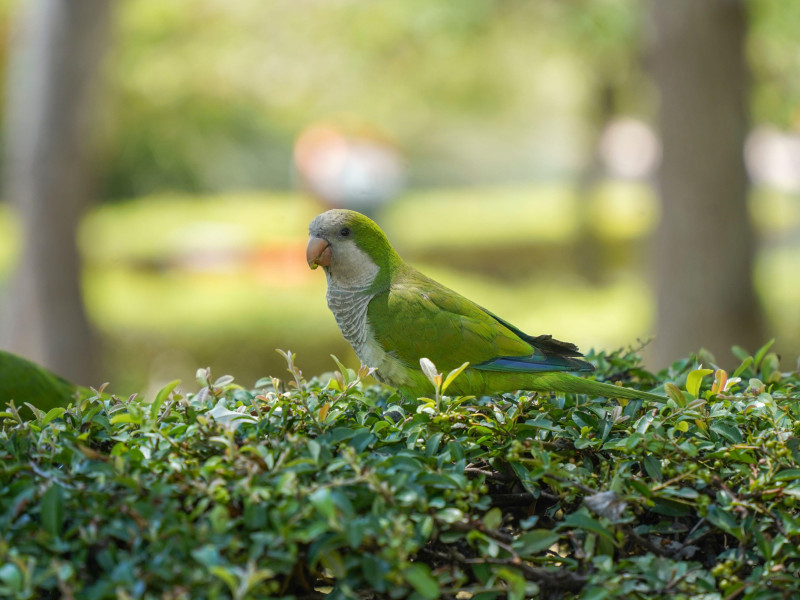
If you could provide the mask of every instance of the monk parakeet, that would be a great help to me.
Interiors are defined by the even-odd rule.
[[[82,389],[55,374],[32,362],[14,354],[0,350],[0,410],[4,410],[6,405],[10,400],[14,400],[17,407],[22,408],[26,402],[44,411],[60,406],[66,407],[70,402],[76,399],[77,395]]]
[[[448,387],[448,393],[455,395],[488,395],[517,390],[574,392],[609,397],[663,401],[663,396],[588,380],[568,373],[593,371],[593,365],[578,358],[582,356],[575,345],[557,340],[548,335],[530,336],[496,315],[424,275],[403,261],[376,223],[358,212],[336,209],[317,215],[310,224],[306,259],[312,269],[322,266],[327,278],[327,302],[343,335],[364,364],[377,369],[375,376],[380,381],[398,388],[403,395],[416,397],[430,393],[432,388],[420,365],[420,359],[427,358],[444,374],[468,362],[470,366]]]

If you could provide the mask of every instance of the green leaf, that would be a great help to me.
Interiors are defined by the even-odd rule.
[[[23,575],[18,566],[11,563],[5,563],[0,569],[0,582],[3,582],[7,588],[18,593],[22,590],[24,581]]]
[[[766,561],[770,561],[772,557],[772,546],[763,534],[762,532],[757,529],[752,530],[752,534],[756,542],[757,547],[762,556]]]
[[[522,463],[514,461],[509,463],[511,467],[524,489],[537,497],[540,491],[536,483],[536,479],[532,477],[530,472]]]
[[[547,419],[540,417],[534,420],[530,420],[525,422],[527,426],[528,425],[532,427],[554,432],[560,432],[564,429],[559,426],[554,424],[552,420]]]
[[[686,390],[695,398],[699,396],[701,384],[704,377],[713,373],[713,369],[709,369],[699,368],[701,369],[696,369],[690,372],[687,377]]]
[[[214,407],[214,408],[206,413],[206,416],[212,418],[217,423],[228,429],[235,430],[244,423],[248,422],[252,423],[256,421],[256,418],[249,414],[230,410],[225,406],[225,400],[221,398]]]
[[[450,524],[462,521],[464,516],[462,512],[456,508],[446,508],[441,510],[436,513],[436,518],[441,521]]]
[[[319,488],[309,495],[309,500],[314,507],[327,519],[334,519],[336,516],[336,508],[329,488],[325,487],[323,488]]]
[[[414,563],[404,570],[404,575],[405,579],[414,589],[419,594],[424,598],[431,600],[437,599],[441,594],[438,582],[431,574],[430,569],[427,565],[420,563]]]
[[[329,549],[324,551],[320,555],[320,562],[328,569],[332,572],[335,577],[342,578],[346,576],[347,570],[341,554],[336,549]]]
[[[741,359],[742,363],[736,368],[731,377],[732,378],[738,377],[742,375],[742,373],[753,365],[753,358],[749,356],[744,357],[746,358]]]
[[[603,525],[597,520],[587,513],[585,509],[582,508],[577,511],[567,516],[557,529],[572,528],[582,529],[597,534],[616,546],[616,541],[613,535],[608,528]]]
[[[444,394],[451,383],[469,366],[469,362],[465,362],[459,367],[451,371],[447,376],[442,384],[441,393]]]
[[[535,529],[522,534],[514,541],[512,545],[519,554],[529,556],[536,554],[548,549],[560,539],[560,535],[548,529]]]
[[[56,407],[47,412],[42,419],[42,426],[46,425],[54,419],[62,417],[67,410],[63,407]]]
[[[443,432],[437,432],[428,439],[425,444],[426,456],[429,457],[433,456],[437,451],[439,447],[440,442],[443,436]]]
[[[603,442],[599,439],[591,439],[582,437],[574,440],[574,446],[577,450],[581,450],[589,447],[598,446]]]
[[[210,573],[222,580],[227,586],[233,598],[237,596],[238,578],[229,569],[218,565],[209,568]]]
[[[686,400],[681,390],[677,386],[670,382],[666,382],[664,385],[666,394],[670,398],[675,402],[678,407],[682,407],[686,404]]]
[[[782,524],[782,530],[785,534],[789,536],[793,536],[800,535],[800,521],[792,515],[786,513],[782,511],[778,513],[780,515]]]
[[[40,506],[42,526],[47,533],[54,537],[59,537],[62,529],[64,518],[64,504],[63,489],[58,483],[53,483],[45,492],[41,499]]]
[[[448,452],[449,451],[450,455],[453,460],[458,461],[464,459],[465,455],[463,446],[459,442],[455,441],[448,442],[447,447]]]
[[[360,557],[361,568],[368,583],[379,592],[385,591],[386,585],[386,576],[390,569],[390,566],[388,562],[371,554],[364,554]]]
[[[739,539],[743,536],[739,526],[735,518],[730,513],[723,510],[715,504],[713,504],[708,507],[706,519],[708,521],[717,527]]]
[[[633,451],[645,437],[642,434],[637,432],[634,432],[628,436],[625,440],[625,448],[629,451]]]
[[[775,338],[770,340],[755,353],[754,358],[754,367],[757,371],[760,366],[762,360],[766,354],[775,342]]]
[[[636,433],[641,434],[645,434],[654,420],[657,414],[657,410],[651,410],[644,414],[636,423],[635,427]]]
[[[222,559],[216,547],[211,544],[206,544],[191,550],[191,556],[197,561],[207,567],[211,567],[219,565],[222,563]]]
[[[784,469],[775,474],[772,481],[792,481],[800,479],[800,469]]]
[[[118,414],[111,418],[110,423],[112,425],[127,423],[131,423],[140,424],[142,419],[138,417],[126,412],[127,413]]]
[[[346,388],[350,382],[349,371],[339,360],[335,355],[332,354],[330,355],[336,364],[342,376],[343,382]]]
[[[572,420],[577,424],[579,428],[586,428],[593,430],[598,428],[599,420],[595,415],[587,411],[575,410],[571,416]]]
[[[161,407],[172,392],[181,382],[181,380],[176,379],[167,384],[158,391],[155,398],[150,407],[150,418],[153,422],[157,420]]]
[[[668,487],[663,489],[658,493],[668,495],[681,498],[690,499],[695,499],[699,497],[699,492],[693,488],[689,487],[675,488]]]
[[[587,586],[581,591],[580,600],[604,600],[611,597],[611,592],[600,586]]]
[[[780,361],[777,354],[771,352],[766,355],[761,362],[760,371],[761,379],[766,383],[773,383],[779,381],[781,377],[780,370]]]
[[[741,433],[738,428],[728,423],[721,421],[711,421],[710,430],[725,438],[729,442],[735,444],[743,443],[743,438]]]
[[[254,389],[259,389],[268,387],[272,385],[272,377],[260,377],[254,385]]]
[[[423,356],[419,361],[422,372],[435,388],[437,394],[441,393],[442,374],[438,372],[434,363],[429,359]]]
[[[650,488],[644,483],[637,479],[630,479],[629,482],[632,487],[646,498],[650,498],[652,495]]]
[[[656,481],[661,481],[662,477],[661,460],[652,454],[647,454],[642,461],[645,469],[650,478]]]
[[[483,523],[485,528],[489,530],[495,530],[501,526],[503,521],[503,516],[502,512],[499,507],[494,507],[485,514],[483,518]]]
[[[213,382],[213,388],[223,388],[229,386],[234,380],[233,376],[229,375],[223,375]]]
[[[507,600],[524,600],[526,589],[526,581],[519,571],[515,569],[506,567],[500,567],[497,571],[497,575],[506,582],[508,589]]]
[[[41,421],[45,413],[40,409],[29,402],[25,402],[24,404],[32,411],[37,421]]]

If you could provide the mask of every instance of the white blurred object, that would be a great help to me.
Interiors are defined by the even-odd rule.
[[[393,145],[377,136],[366,134],[350,133],[329,125],[316,125],[304,131],[297,140],[294,153],[295,170],[304,188],[330,206],[348,208],[366,212],[384,204],[396,196],[403,187],[404,175],[404,166],[401,156]]]
[[[786,191],[795,192],[800,191],[800,135],[792,133],[786,133],[769,126],[758,126],[750,134],[745,145],[745,159],[749,176],[755,185],[769,185]]]
[[[660,159],[661,151],[659,139],[653,129],[643,121],[627,117],[613,119],[602,132],[599,144],[599,151],[604,165],[611,175],[617,177],[625,179],[642,179],[651,175],[655,170]]]

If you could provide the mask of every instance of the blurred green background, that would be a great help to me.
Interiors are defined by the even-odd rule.
[[[263,375],[284,372],[275,348],[295,350],[300,367],[309,375],[334,368],[330,353],[357,364],[326,307],[324,275],[309,271],[304,258],[307,224],[326,205],[302,188],[292,167],[295,141],[306,128],[320,122],[375,132],[402,156],[405,186],[391,202],[373,213],[403,256],[418,268],[533,334],[547,333],[577,343],[584,350],[634,344],[653,335],[656,302],[650,265],[651,241],[661,210],[653,184],[658,139],[653,128],[658,102],[647,70],[649,3],[632,0],[517,1],[463,0],[456,3],[404,1],[127,0],[114,6],[97,104],[91,115],[94,204],[85,214],[78,231],[86,308],[101,347],[99,381],[112,381],[112,391],[127,393],[178,378],[191,381],[196,367],[211,366],[214,374],[230,373],[247,386]],[[748,207],[759,238],[754,279],[770,333],[779,335],[779,350],[794,358],[800,345],[800,137],[800,4],[781,0],[747,2],[747,57],[752,75],[748,166],[753,186]],[[19,252],[21,233],[13,210],[0,203],[0,286],[7,287]],[[24,2],[0,3],[1,68],[4,75]]]

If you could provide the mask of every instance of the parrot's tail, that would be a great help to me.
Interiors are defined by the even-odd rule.
[[[563,392],[586,394],[611,398],[639,399],[662,403],[666,402],[667,398],[657,394],[595,381],[564,373],[550,373],[542,375],[542,379],[546,379],[546,389]]]

